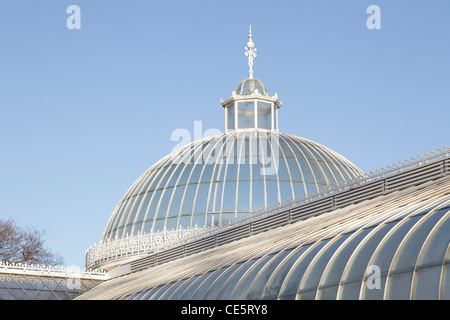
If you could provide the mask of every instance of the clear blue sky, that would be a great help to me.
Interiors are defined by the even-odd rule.
[[[21,226],[33,226],[47,230],[46,242],[49,247],[63,256],[66,264],[84,267],[84,251],[99,239],[110,216],[119,200],[136,179],[155,162],[170,152],[178,142],[171,141],[171,133],[180,127],[193,131],[194,121],[203,120],[203,129],[216,128],[223,130],[224,122],[220,98],[228,98],[239,82],[249,75],[244,49],[247,41],[248,27],[251,23],[258,55],[254,63],[255,77],[263,81],[271,95],[277,92],[284,105],[280,111],[280,131],[304,137],[329,147],[346,157],[366,172],[449,145],[450,63],[450,4],[449,0],[419,1],[346,0],[308,1],[109,1],[61,0],[45,1],[1,0],[0,12],[0,218],[13,217]],[[381,8],[381,30],[370,30],[366,27],[367,7],[374,4]],[[73,3],[81,8],[81,30],[68,30],[66,8]]]

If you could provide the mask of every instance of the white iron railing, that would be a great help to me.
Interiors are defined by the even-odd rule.
[[[48,276],[60,278],[69,278],[76,277],[81,279],[102,280],[106,280],[108,277],[107,271],[102,270],[82,269],[78,267],[74,266],[53,266],[39,265],[19,263],[8,263],[0,262],[0,275],[5,274],[25,275],[32,276]]]

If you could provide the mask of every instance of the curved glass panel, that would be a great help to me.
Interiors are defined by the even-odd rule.
[[[242,263],[238,263],[238,264],[228,267],[226,271],[221,274],[219,278],[217,278],[213,285],[210,288],[204,298],[205,299],[212,300],[216,300],[219,293],[225,283],[225,282],[229,280],[229,277],[233,275],[235,271],[241,267]]]
[[[380,271],[380,277],[379,281],[380,287],[379,289],[369,289],[366,283],[368,276],[366,273],[361,290],[361,299],[376,300],[382,300],[384,296],[386,279],[392,260],[399,245],[409,230],[411,230],[417,222],[417,221],[424,216],[413,216],[402,221],[390,231],[374,253],[369,263],[370,267],[373,265],[378,267]]]
[[[403,241],[396,254],[393,260],[389,271],[388,280],[386,284],[386,288],[385,299],[410,299],[411,293],[411,287],[414,270],[420,250],[421,249],[426,238],[429,234],[431,230],[448,210],[449,209],[442,209],[432,213],[427,214],[414,228]]]
[[[394,221],[381,227],[368,236],[350,259],[341,279],[341,285],[338,292],[338,299],[350,299],[355,300],[359,299],[362,282],[369,262],[375,250],[386,234],[396,225],[398,221]]]
[[[215,272],[207,279],[206,279],[196,291],[192,297],[193,300],[204,299],[204,297],[207,292],[216,279],[225,271],[229,268],[225,267],[220,269]]]
[[[229,299],[233,292],[237,284],[241,278],[246,272],[248,269],[252,267],[254,263],[255,263],[260,260],[257,258],[258,259],[254,259],[247,261],[242,265],[241,265],[239,269],[229,276],[229,277],[224,285],[221,289],[218,296],[217,297],[218,300],[222,300]]]
[[[266,96],[268,95],[264,85],[263,84],[260,80],[256,79],[246,79],[239,83],[235,91],[237,95],[249,95],[253,94],[257,89],[259,94]]]
[[[415,270],[416,270],[413,281],[413,290],[411,298],[421,300],[428,299],[439,300],[440,279],[446,252],[449,247],[450,239],[450,211],[448,211],[444,217],[432,232],[422,248]]]
[[[280,290],[279,299],[282,300],[294,300],[296,297],[298,288],[302,279],[304,274],[311,262],[320,250],[328,243],[330,239],[326,239],[317,243],[316,243],[310,248],[311,244],[305,246],[305,248],[309,248],[301,255],[290,270],[283,283]]]
[[[346,241],[339,249],[327,265],[320,280],[319,289],[317,293],[317,299],[336,299],[338,288],[345,268],[350,257],[353,253],[355,249],[373,228],[371,227],[357,232]]]
[[[302,254],[307,250],[308,246],[298,247],[293,250],[290,254],[276,269],[271,276],[266,285],[263,292],[261,299],[271,300],[275,300],[278,296],[282,285],[289,271],[293,265]]]
[[[205,274],[201,275],[196,281],[194,284],[193,284],[181,295],[180,300],[190,300],[197,290],[210,276],[214,271],[210,271]]]
[[[257,274],[247,292],[245,299],[255,300],[259,300],[261,297],[264,289],[269,279],[273,272],[283,260],[293,249],[289,249],[280,253],[267,263],[261,271]]]
[[[322,249],[311,263],[305,273],[299,287],[297,294],[297,299],[302,300],[307,299],[305,300],[315,299],[320,279],[331,257],[342,244],[351,234],[346,234],[335,238]]]
[[[232,300],[240,300],[244,299],[248,289],[252,282],[259,272],[270,260],[276,253],[272,253],[272,254],[259,258],[257,263],[255,264],[245,273],[236,286],[230,298]]]

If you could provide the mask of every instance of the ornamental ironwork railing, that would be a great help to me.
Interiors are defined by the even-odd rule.
[[[70,278],[75,277],[83,279],[100,280],[106,280],[108,276],[107,272],[103,270],[91,269],[82,269],[76,266],[50,266],[33,264],[17,263],[10,263],[0,262],[0,276],[3,274],[28,275],[29,276],[48,276],[62,278]]]
[[[189,229],[181,228],[174,230],[165,230],[153,233],[149,233],[126,235],[125,237],[106,241],[89,248],[86,252],[86,266],[97,266],[107,262],[123,258],[139,256],[144,256],[172,248],[186,243],[205,238],[211,235],[244,225],[276,214],[323,198],[332,196],[395,175],[430,163],[442,159],[448,158],[450,153],[450,148],[445,147],[435,151],[406,160],[367,174],[359,179],[347,181],[342,183],[327,187],[316,192],[287,201],[281,204],[250,213],[238,219],[235,219],[224,223],[220,226],[213,226],[205,228],[196,227]],[[450,174],[450,162],[446,159],[443,175]]]
[[[196,227],[192,228],[181,228],[161,231],[150,233],[141,233],[129,235],[127,233],[125,237],[112,240],[107,240],[91,247],[86,252],[86,266],[90,266],[117,259],[131,257],[150,253],[173,247],[195,239],[199,239],[205,236],[215,233],[221,227],[212,226],[207,228]]]

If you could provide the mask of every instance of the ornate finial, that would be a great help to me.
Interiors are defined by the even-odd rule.
[[[254,42],[253,44],[252,37],[251,26],[250,24],[249,35],[249,40],[246,47],[245,46],[246,51],[245,54],[248,58],[249,70],[249,78],[252,79],[253,79],[253,68],[252,70],[253,64],[253,59],[257,56],[256,53],[257,49],[255,48],[254,47]]]

